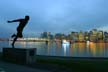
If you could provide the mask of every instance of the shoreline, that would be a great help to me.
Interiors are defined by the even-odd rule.
[[[68,60],[75,59],[85,60],[83,59],[88,60],[88,59],[91,60],[97,60],[95,59],[99,60],[97,59],[103,60],[101,59],[105,60],[103,59],[108,59],[108,57],[81,57],[69,56],[57,56],[45,55],[35,55],[36,57],[45,58],[58,59],[63,59],[65,60],[68,59],[66,60],[70,59]],[[2,52],[0,52],[0,57],[2,54]]]
[[[54,40],[49,41],[37,40],[18,40],[15,42],[58,42],[63,43],[60,41],[52,41]],[[72,42],[74,41],[68,41],[72,44],[75,43],[88,43],[85,41],[78,41]],[[101,41],[93,42],[95,41],[91,41],[89,42],[98,43],[108,43],[108,41]],[[11,42],[13,40],[0,40],[0,42],[9,42],[10,41]]]
[[[108,57],[78,57],[66,56],[54,56],[42,55],[35,55],[35,57],[47,59],[51,59],[64,60],[108,60]],[[2,56],[2,52],[0,52],[0,58]]]
[[[108,60],[108,57],[71,57],[59,56],[52,56],[40,55],[36,55],[36,57],[43,58],[55,59],[60,60]]]

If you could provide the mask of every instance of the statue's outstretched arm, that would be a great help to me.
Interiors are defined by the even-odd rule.
[[[9,23],[16,22],[20,22],[22,20],[20,19],[16,19],[18,20],[6,21]]]

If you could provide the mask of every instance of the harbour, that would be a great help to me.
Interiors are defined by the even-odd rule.
[[[39,41],[33,42],[31,42],[27,41],[29,42],[23,41],[18,41],[15,43],[15,47],[18,48],[37,48],[37,55],[41,55],[52,56],[57,56],[72,57],[101,57],[105,58],[103,57],[108,57],[108,43],[99,42],[101,43],[89,42],[90,41],[86,42],[78,42],[70,44],[71,43],[67,42],[62,43],[58,41],[55,42],[55,41],[50,42],[50,40],[47,44],[44,40],[44,42],[37,42]],[[0,52],[2,52],[2,48],[5,47],[11,47],[11,45],[12,41],[0,41]]]

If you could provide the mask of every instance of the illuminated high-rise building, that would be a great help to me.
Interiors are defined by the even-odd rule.
[[[90,38],[90,41],[97,41],[97,29],[92,29],[94,30],[90,31],[90,36],[89,34]]]
[[[78,35],[78,40],[81,41],[85,41],[85,36],[83,32],[81,30]]]

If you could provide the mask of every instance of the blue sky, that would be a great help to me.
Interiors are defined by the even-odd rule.
[[[42,32],[46,31],[54,33],[60,33],[58,32],[64,33],[68,33],[72,31],[80,31],[80,30],[84,31],[88,31],[95,28],[101,30],[108,31],[108,0],[0,0],[0,33],[0,37],[8,37],[8,38],[14,33],[16,33],[16,28],[18,25],[18,23],[7,23],[7,20],[11,20],[20,18],[24,18],[25,15],[29,15],[30,16],[30,20],[25,28],[23,32],[24,34],[24,36],[34,36],[38,35]]]

